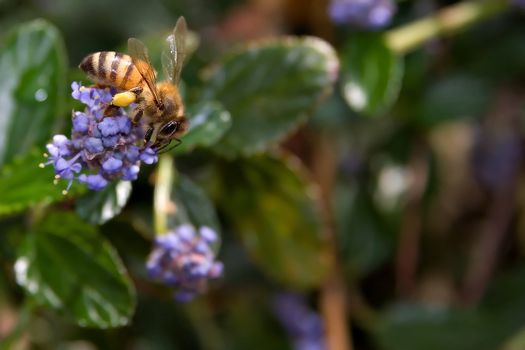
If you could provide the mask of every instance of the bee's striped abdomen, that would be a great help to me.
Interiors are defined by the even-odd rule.
[[[92,80],[97,83],[103,85],[110,85],[124,90],[128,90],[143,85],[143,78],[134,64],[132,58],[128,55],[116,52],[108,51],[104,51],[91,54],[85,57],[82,61],[79,66],[88,76]]]

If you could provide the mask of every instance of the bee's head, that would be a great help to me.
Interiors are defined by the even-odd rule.
[[[146,132],[144,140],[145,144],[152,143],[152,148],[158,151],[164,148],[169,145],[171,141],[182,135],[187,131],[188,125],[186,118],[180,116],[180,118],[161,123],[155,125],[150,127]]]

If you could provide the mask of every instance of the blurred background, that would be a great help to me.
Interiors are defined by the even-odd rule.
[[[45,209],[34,201],[19,209],[0,210],[0,345],[0,349],[210,349],[360,349],[364,350],[457,349],[525,349],[525,180],[523,171],[525,123],[525,14],[519,1],[483,1],[417,0],[390,1],[340,0],[152,0],[146,1],[0,0],[0,33],[6,38],[3,50],[28,43],[9,39],[16,28],[39,18],[54,26],[63,38],[64,85],[56,94],[68,96],[72,80],[88,81],[76,66],[87,53],[105,50],[126,51],[126,38],[139,37],[148,45],[153,62],[160,70],[160,47],[180,15],[186,17],[194,50],[183,71],[185,103],[196,104],[211,84],[218,84],[213,72],[229,64],[228,59],[258,41],[289,36],[317,36],[331,45],[337,54],[339,69],[326,70],[331,80],[322,96],[305,88],[301,99],[321,101],[301,112],[299,117],[257,155],[233,157],[214,154],[214,145],[175,155],[177,170],[202,187],[216,214],[223,237],[218,257],[224,264],[224,277],[210,283],[207,293],[186,304],[175,303],[168,289],[147,279],[144,268],[154,234],[151,214],[156,168],[144,169],[120,215],[97,226],[102,236],[117,249],[136,289],[136,308],[127,325],[115,328],[83,327],[58,308],[27,305],[27,296],[12,270],[26,234]],[[243,102],[243,87],[263,79],[255,63],[220,93],[210,94],[230,112],[235,126],[237,105]],[[260,103],[279,108],[279,114],[296,113],[291,101],[287,103],[286,80]],[[70,111],[79,106],[67,96],[54,123],[54,130],[67,130]],[[52,211],[74,212],[77,198],[52,199]],[[268,55],[257,62],[270,65],[266,74],[279,74],[282,64]],[[0,59],[0,84],[9,85],[7,60]],[[35,146],[43,153],[44,138],[23,146],[24,152]],[[39,112],[37,104],[17,109],[29,116]],[[0,109],[10,110],[10,98],[0,94]],[[0,189],[8,167],[0,161]],[[0,113],[0,125],[6,129],[8,113]]]

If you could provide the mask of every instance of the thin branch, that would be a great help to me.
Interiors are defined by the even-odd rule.
[[[325,133],[321,133],[313,157],[313,171],[320,188],[320,204],[322,212],[323,224],[323,232],[328,242],[327,246],[330,266],[330,270],[327,278],[322,287],[320,297],[320,306],[324,321],[327,349],[332,350],[349,350],[353,349],[351,337],[348,331],[350,328],[349,318],[347,314],[347,294],[337,258],[336,239],[334,216],[331,203],[332,199],[331,195],[336,177],[338,157],[333,139]]]
[[[497,264],[503,242],[508,233],[515,212],[517,188],[519,184],[519,174],[520,170],[519,158],[522,153],[521,138],[517,130],[521,113],[520,103],[523,99],[523,95],[512,93],[507,90],[502,90],[492,109],[485,118],[483,140],[491,147],[505,140],[506,144],[511,146],[499,150],[498,158],[507,159],[507,164],[497,163],[499,168],[494,168],[492,172],[498,172],[498,183],[493,183],[488,187],[491,198],[485,220],[481,224],[480,234],[477,236],[477,240],[472,248],[470,258],[465,273],[462,294],[463,300],[470,303],[476,303],[483,295]],[[513,157],[501,152],[514,152],[518,153]]]
[[[410,295],[414,290],[416,283],[417,268],[419,259],[419,249],[421,237],[422,219],[421,201],[428,181],[428,169],[427,150],[425,146],[417,141],[414,146],[409,164],[410,184],[407,195],[407,202],[402,219],[396,263],[396,279],[398,292],[402,295]]]
[[[401,54],[409,52],[419,47],[426,42],[441,36],[452,34],[470,27],[475,24],[502,12],[508,7],[509,0],[491,0],[481,1],[464,1],[447,7],[433,14],[400,27],[393,29],[386,33],[386,40],[389,47]]]

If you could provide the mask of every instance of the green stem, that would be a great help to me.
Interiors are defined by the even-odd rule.
[[[501,12],[507,8],[509,0],[479,0],[477,1],[465,1],[445,8],[427,17],[415,21],[401,27],[392,29],[386,33],[386,37],[387,45],[396,52],[402,54],[409,52],[417,48],[426,42],[437,37],[454,33],[467,28],[476,23]]]
[[[154,194],[154,221],[155,231],[157,235],[162,235],[167,233],[169,229],[168,224],[168,215],[172,213],[174,207],[170,197],[173,181],[175,176],[174,163],[173,158],[167,154],[165,154],[160,156],[157,176]]]
[[[167,233],[169,229],[168,220],[169,216],[174,215],[176,208],[171,199],[171,195],[173,184],[176,174],[176,169],[174,165],[174,159],[166,154],[162,154],[159,159],[158,169],[154,193],[154,223],[156,235],[163,235]],[[225,348],[223,337],[219,329],[215,324],[212,316],[203,301],[196,300],[186,306],[186,312],[202,344],[202,348],[208,350],[221,350]]]

